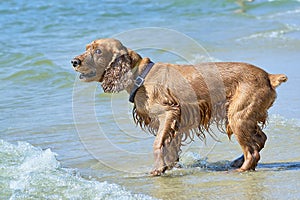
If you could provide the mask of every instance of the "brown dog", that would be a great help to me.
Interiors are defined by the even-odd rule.
[[[77,56],[71,61],[75,70],[81,73],[79,77],[83,82],[100,81],[105,92],[112,93],[127,90],[134,105],[133,114],[136,123],[140,125],[143,129],[147,129],[156,136],[153,147],[155,162],[155,168],[151,173],[156,176],[172,168],[179,158],[181,144],[188,139],[192,141],[195,134],[201,138],[205,138],[204,131],[210,132],[210,125],[214,122],[220,130],[227,133],[229,138],[233,133],[242,148],[244,156],[243,161],[239,166],[239,171],[254,170],[260,158],[260,152],[264,145],[267,138],[262,129],[265,124],[268,115],[267,111],[272,105],[276,97],[275,87],[288,80],[284,74],[269,74],[260,68],[246,63],[220,62],[203,63],[198,65],[180,65],[164,63],[153,64],[149,58],[143,58],[135,52],[125,47],[117,39],[99,39],[86,46],[86,51],[81,55]]]

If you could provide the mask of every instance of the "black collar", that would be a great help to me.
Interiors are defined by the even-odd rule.
[[[140,75],[138,75],[134,82],[134,85],[132,89],[130,94],[129,101],[132,103],[134,103],[134,100],[137,90],[143,85],[145,78],[151,69],[154,64],[154,63],[150,61]]]

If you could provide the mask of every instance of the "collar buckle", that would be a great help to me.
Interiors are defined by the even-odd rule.
[[[145,80],[145,78],[148,73],[151,69],[154,64],[154,63],[150,61],[145,68],[141,74],[137,76],[135,80],[134,81],[134,85],[132,89],[130,94],[129,101],[132,103],[134,103],[134,98],[138,89],[142,86]]]
[[[137,77],[134,82],[134,83],[137,87],[141,87],[145,80],[143,77],[139,76],[137,76]]]

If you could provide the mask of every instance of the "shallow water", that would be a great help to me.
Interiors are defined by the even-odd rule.
[[[172,1],[113,1],[89,2],[78,0],[69,3],[57,0],[49,1],[24,1],[11,0],[0,2],[0,77],[1,81],[0,88],[0,199],[147,199],[151,198],[168,199],[299,199],[300,161],[300,136],[299,93],[300,79],[298,65],[300,46],[300,2],[291,0],[257,0],[240,7],[234,0]],[[127,101],[128,95],[124,93],[113,95],[104,94],[100,86],[95,83],[80,83],[70,64],[72,58],[84,51],[86,44],[95,39],[104,37],[118,37],[129,47],[135,49],[143,56],[148,56],[155,62],[193,63],[210,60],[235,61],[249,62],[259,66],[271,73],[285,73],[289,78],[288,82],[283,84],[277,89],[278,97],[270,112],[269,124],[265,130],[268,136],[268,140],[262,152],[262,158],[256,172],[236,173],[228,169],[228,162],[241,154],[240,148],[235,140],[229,141],[226,135],[216,132],[216,135],[221,142],[216,142],[208,136],[205,144],[198,140],[184,148],[181,160],[183,168],[170,171],[162,177],[151,178],[148,173],[152,167],[152,148],[153,136],[142,131],[134,125],[131,115],[132,106]]]

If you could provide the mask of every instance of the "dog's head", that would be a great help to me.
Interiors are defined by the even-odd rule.
[[[126,88],[130,83],[131,75],[131,70],[137,63],[141,58],[140,56],[133,51],[123,46],[121,42],[115,39],[108,38],[106,39],[99,39],[94,41],[86,46],[86,51],[82,54],[74,58],[71,62],[75,71],[80,72],[79,80],[86,82],[98,81],[97,82],[102,82],[102,86],[105,92],[118,92]]]

